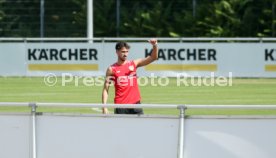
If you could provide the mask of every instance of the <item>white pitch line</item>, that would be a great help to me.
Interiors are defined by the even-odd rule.
[[[96,112],[101,112],[103,111],[99,108],[92,108],[90,109]]]

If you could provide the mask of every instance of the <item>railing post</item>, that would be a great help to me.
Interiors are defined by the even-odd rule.
[[[29,107],[31,107],[31,113],[32,117],[31,126],[31,131],[32,139],[31,137],[32,147],[31,145],[32,151],[32,158],[36,158],[37,155],[36,150],[37,152],[36,145],[36,109],[37,107],[36,103],[29,103]]]
[[[184,127],[185,111],[185,105],[180,105],[179,107],[178,105],[179,112],[180,110],[179,121],[179,131],[178,146],[178,153],[177,158],[184,158],[184,129],[185,125]]]

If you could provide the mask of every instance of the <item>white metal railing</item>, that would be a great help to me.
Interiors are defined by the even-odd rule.
[[[65,41],[91,41],[99,41],[103,42],[114,41],[122,40],[129,41],[139,41],[143,42],[149,39],[151,37],[145,38],[123,38],[107,37],[99,38],[101,37],[93,38],[78,38],[74,37],[58,38],[16,38],[6,37],[2,37],[1,36],[0,41],[4,41],[23,42],[32,42],[51,41],[60,41],[58,42]],[[233,37],[229,37],[231,38],[225,37],[218,38],[200,37],[193,37],[189,38],[185,37],[174,38],[166,37],[161,37],[157,39],[160,41],[173,41],[182,42],[187,41],[202,42],[206,42],[210,41],[214,42],[218,41],[219,42],[230,42],[228,41],[235,42],[240,41],[247,42],[245,41],[252,42],[275,42],[276,40],[276,38],[271,38],[251,37],[247,38]]]
[[[198,108],[205,109],[276,109],[276,105],[186,105],[164,104],[102,104],[92,103],[94,104],[86,103],[35,103],[29,102],[31,103],[17,102],[0,102],[0,106],[12,106],[31,107],[31,117],[32,115],[31,124],[31,132],[32,138],[31,136],[32,148],[32,158],[36,158],[37,156],[37,143],[36,136],[37,138],[36,115],[37,115],[36,110],[37,107],[95,107],[100,108],[104,107],[113,108],[172,108],[176,109],[176,107],[179,111],[179,126],[178,130],[179,134],[178,139],[178,149],[177,158],[184,158],[184,146],[185,132],[184,134],[185,128],[185,110],[188,109],[200,109]]]
[[[143,108],[153,108],[176,109],[180,107],[184,107],[186,109],[276,109],[276,105],[186,105],[166,104],[111,104],[91,103],[38,103],[16,102],[0,102],[0,106],[23,106],[27,107],[34,104],[38,107],[91,107],[100,108],[104,107],[111,108],[138,108],[136,107]]]

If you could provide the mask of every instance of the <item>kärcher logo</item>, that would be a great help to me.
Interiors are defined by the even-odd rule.
[[[34,48],[36,49],[28,49],[28,60],[31,61],[69,61],[73,60],[78,61],[87,61],[98,60],[98,53],[97,49],[80,48],[76,49],[70,49],[66,48],[58,49],[50,48],[52,49],[38,49]]]
[[[216,61],[217,59],[216,54],[217,56],[217,51],[214,49],[207,49],[203,48],[197,49],[183,49],[185,48],[177,49],[170,48],[166,49],[159,49],[158,52],[158,60],[173,61],[178,61],[176,60],[184,61],[182,60],[189,61]],[[145,56],[149,56],[151,53],[152,49],[145,49]]]
[[[265,49],[265,61],[276,61],[276,49]]]

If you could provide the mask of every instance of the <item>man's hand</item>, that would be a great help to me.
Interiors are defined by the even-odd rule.
[[[154,38],[147,41],[152,44],[154,46],[158,45],[157,44],[157,39]]]
[[[109,114],[109,112],[107,108],[102,108],[103,115],[104,114]]]

